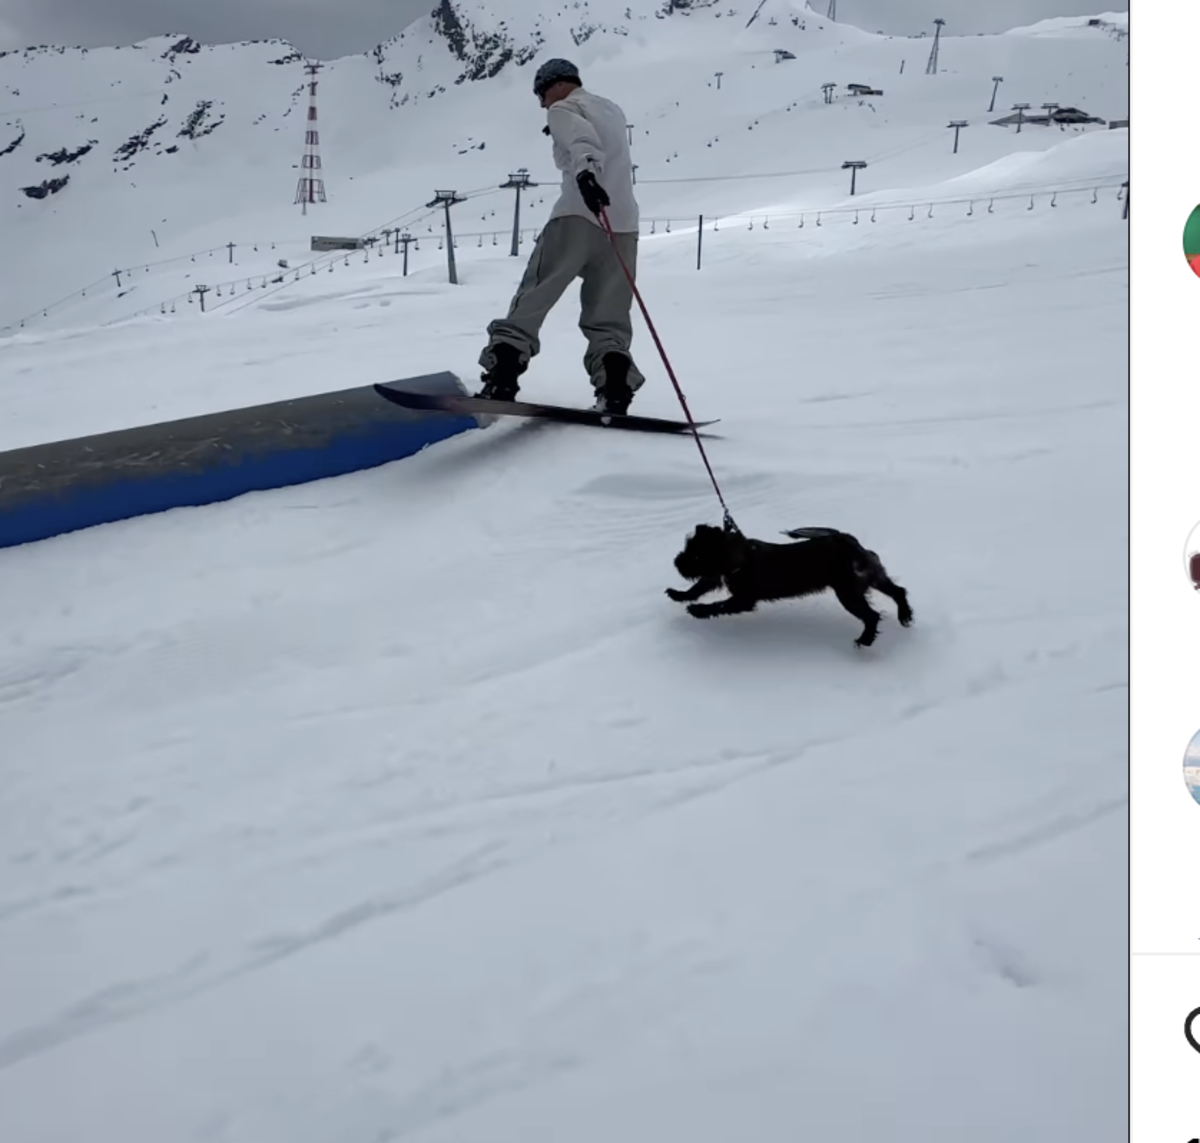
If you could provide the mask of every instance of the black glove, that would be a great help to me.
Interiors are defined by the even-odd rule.
[[[604,188],[599,185],[592,171],[584,171],[575,178],[585,204],[592,213],[599,216],[601,209],[610,205],[610,199]]]

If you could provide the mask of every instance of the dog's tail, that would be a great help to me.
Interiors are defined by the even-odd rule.
[[[868,582],[887,579],[887,572],[876,553],[865,548],[855,536],[837,529],[824,527],[808,527],[784,531],[783,534],[796,539],[828,538],[837,537],[853,552],[854,568],[856,574]]]
[[[803,527],[784,531],[781,533],[794,539],[805,539],[847,535],[838,529],[826,527]]]

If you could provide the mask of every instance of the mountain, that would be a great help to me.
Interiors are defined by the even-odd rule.
[[[1062,131],[1015,133],[987,125],[992,74],[1004,73],[999,109],[1018,99],[1078,106],[1103,119],[1128,115],[1126,46],[1117,39],[1124,16],[1059,21],[998,36],[943,38],[937,76],[924,75],[931,40],[877,36],[826,19],[786,0],[749,3],[631,4],[575,0],[543,15],[505,16],[494,3],[443,0],[437,9],[373,51],[324,64],[318,76],[319,130],[327,201],[305,218],[293,204],[303,148],[308,91],[303,59],[285,40],[206,46],[181,33],[111,49],[32,48],[0,57],[0,225],[22,274],[0,281],[0,327],[38,314],[37,306],[84,321],[94,306],[52,308],[90,284],[89,304],[116,269],[154,265],[235,242],[238,266],[249,274],[272,271],[275,260],[241,259],[256,242],[284,244],[298,257],[312,232],[363,235],[430,199],[435,188],[493,189],[518,167],[527,167],[544,186],[524,217],[534,228],[550,206],[553,171],[529,84],[536,61],[557,54],[577,60],[588,83],[621,98],[632,123],[641,199],[647,217],[683,218],[748,209],[784,199],[818,205],[845,197],[844,160],[870,159],[862,189],[897,186],[918,174],[932,180],[1018,151],[1037,152],[1062,139]],[[504,229],[505,209],[478,214],[459,208],[463,230]],[[959,157],[949,154],[946,114],[972,122]],[[857,99],[845,85],[858,82],[885,93]],[[133,299],[145,305],[151,282],[165,282],[154,272]],[[825,105],[821,84],[838,84],[835,105]],[[753,177],[777,171],[796,172],[784,181]]]

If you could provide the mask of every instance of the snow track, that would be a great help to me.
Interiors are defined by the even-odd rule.
[[[627,1143],[898,1139],[932,1143],[1124,1138],[1127,749],[1127,231],[1114,210],[1064,204],[1045,215],[835,228],[808,242],[723,233],[698,275],[675,235],[645,243],[639,266],[648,302],[696,416],[722,418],[708,451],[740,527],[765,539],[798,525],[835,525],[857,534],[911,593],[916,624],[902,630],[888,601],[876,646],[854,648],[860,625],[826,597],[700,623],[664,596],[683,537],[720,514],[691,440],[502,421],[396,464],[348,477],[108,526],[0,554],[0,1125],[4,1143],[71,1143],[96,1134],[125,1143]],[[429,274],[396,286],[396,307],[363,306],[363,282],[198,323],[136,322],[101,332],[29,336],[0,347],[7,388],[3,447],[285,396],[300,353],[308,391],[448,368],[470,377],[480,331],[506,303],[519,263],[480,260],[452,301]],[[566,402],[582,398],[571,298],[551,319],[527,395]],[[1090,137],[1054,156],[1062,172],[1083,180],[1114,162],[1112,139]],[[638,333],[647,414],[677,412],[649,339]]]
[[[663,597],[683,535],[716,512],[691,442],[505,422],[375,472],[83,533],[5,554],[0,595],[24,602],[10,626],[0,685],[8,742],[0,928],[6,965],[40,964],[39,975],[6,1002],[0,1081],[23,1143],[57,1140],[102,1108],[127,1135],[239,1139],[255,1135],[407,1139],[542,1138],[568,1106],[583,1139],[675,1135],[717,1140],[737,1107],[774,1140],[836,1124],[832,1139],[903,1125],[933,1140],[953,1137],[924,1082],[994,1108],[982,1140],[1054,1130],[1115,1138],[1097,1083],[1119,1090],[1119,1060],[1026,1063],[1031,1028],[1050,1041],[1077,1026],[1079,997],[1120,986],[1119,937],[1101,887],[1123,877],[1125,639],[1122,504],[1123,331],[1101,321],[1052,368],[1063,315],[1019,250],[999,269],[1003,290],[948,294],[943,363],[904,372],[930,334],[899,319],[880,327],[881,356],[845,379],[818,359],[777,381],[753,358],[736,383],[685,360],[693,400],[725,414],[726,438],[709,450],[743,528],[757,534],[830,521],[857,532],[911,591],[917,623],[902,631],[889,604],[876,648],[854,649],[857,624],[826,598],[701,625]],[[36,1094],[66,1067],[105,1081],[57,1113]],[[1120,312],[1124,284],[1113,273],[1085,276],[1093,313]],[[991,1077],[1032,1091],[1038,1115],[990,1099]],[[870,277],[890,297],[913,271],[878,253]],[[1113,265],[1120,236],[1085,230],[1092,258]],[[873,1111],[846,1094],[862,1067],[875,1076]],[[882,1078],[919,1042],[904,1090]],[[1081,247],[1067,239],[1038,257],[1069,263]],[[629,1098],[595,1104],[599,1076]],[[188,1066],[204,1068],[205,1085],[183,1083]],[[749,278],[733,296],[760,306]],[[976,1044],[964,1072],[961,1038]]]

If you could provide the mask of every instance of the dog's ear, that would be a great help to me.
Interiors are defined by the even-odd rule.
[[[729,553],[735,545],[735,538],[721,528],[706,524],[706,540],[708,548],[715,553],[720,553],[720,558],[724,561]]]

